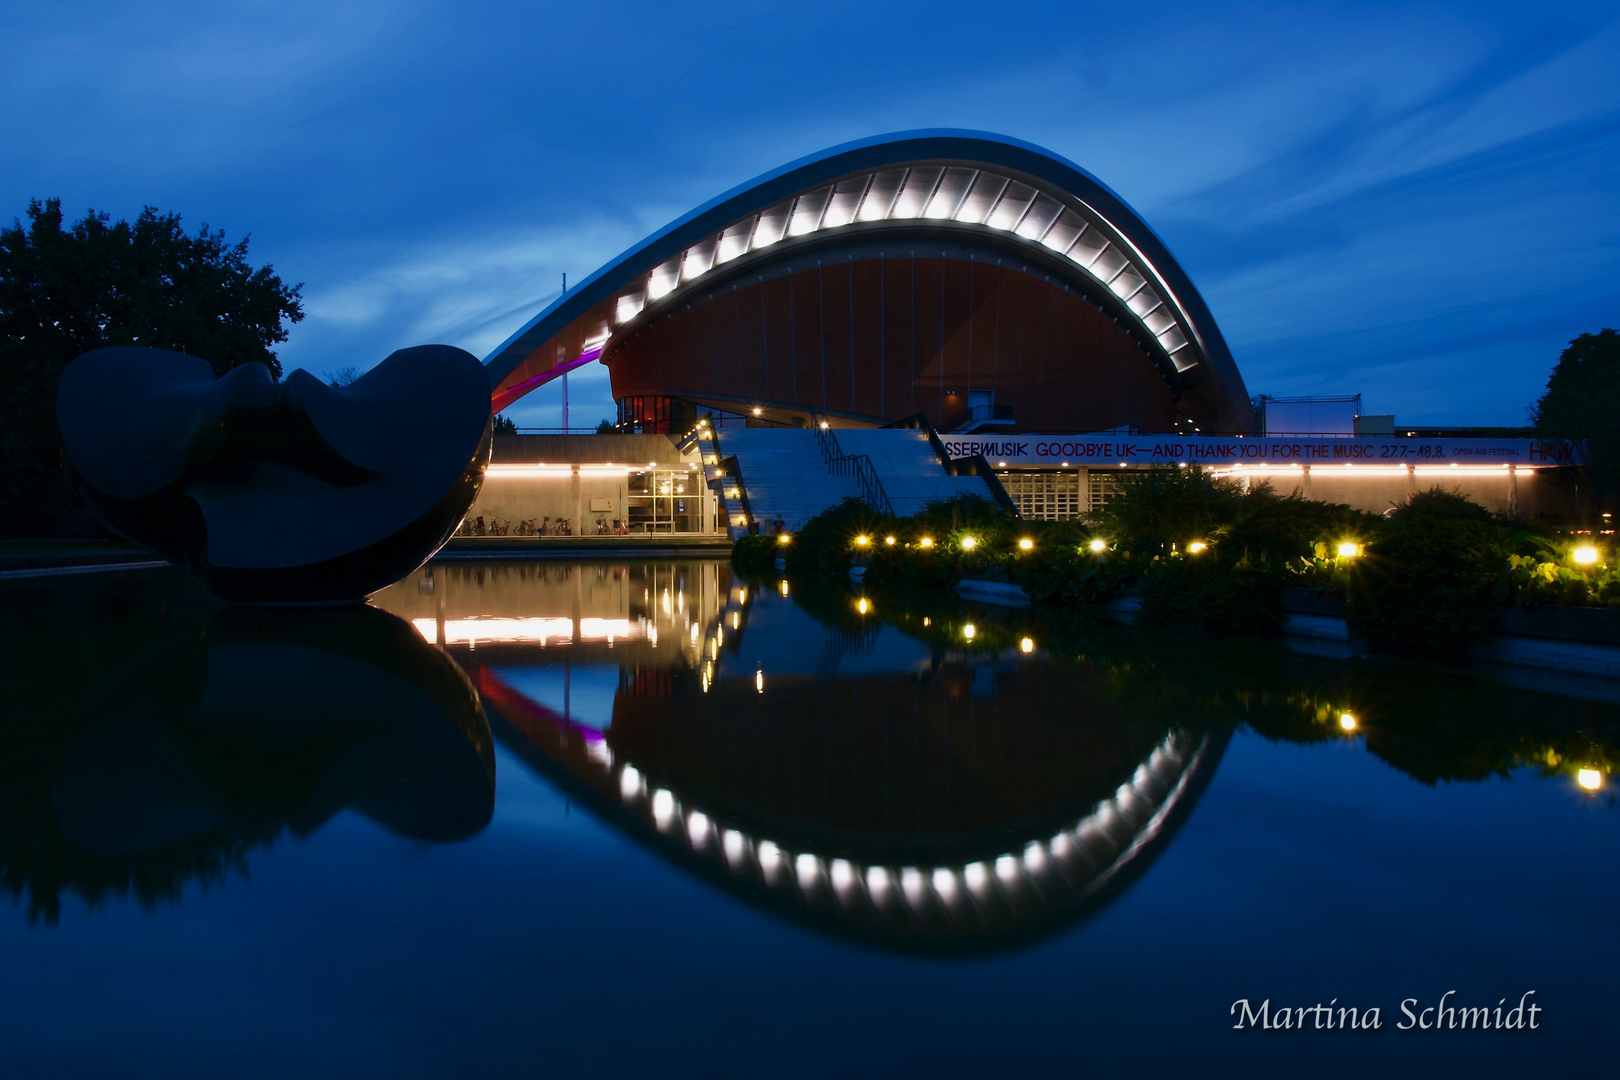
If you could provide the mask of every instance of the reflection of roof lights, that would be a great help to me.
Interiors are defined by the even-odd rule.
[[[820,860],[814,855],[806,853],[798,856],[795,861],[795,872],[801,889],[810,890],[821,876],[821,867]]]
[[[639,796],[642,790],[641,777],[638,770],[632,766],[626,766],[620,774],[620,791],[624,800],[629,801]]]
[[[655,821],[660,829],[664,828],[673,817],[675,813],[675,801],[671,792],[666,789],[659,789],[654,792],[652,799],[652,810]]]
[[[839,858],[831,861],[829,865],[829,879],[836,890],[841,893],[848,890],[855,883],[856,875],[852,864],[846,859]]]
[[[901,889],[909,903],[914,907],[920,905],[925,895],[925,881],[920,871],[914,867],[902,867],[900,874]]]
[[[808,851],[791,857],[770,840],[753,841],[737,829],[721,830],[710,816],[693,808],[684,814],[679,801],[669,790],[657,789],[650,800],[650,812],[661,833],[672,840],[684,837],[695,852],[717,860],[722,856],[733,872],[747,875],[753,852],[766,885],[776,890],[797,885],[801,902],[814,905],[818,882],[829,881],[843,905],[854,903],[863,880],[872,902],[881,915],[897,882],[913,912],[922,913],[932,898],[954,910],[964,886],[979,900],[987,900],[994,885],[989,862],[977,861],[960,866],[902,867],[897,873],[883,866],[864,867],[843,857],[827,858]],[[994,860],[993,873],[1005,889],[1015,890],[1026,884],[1043,893],[1048,888],[1072,889],[1078,885],[1070,878],[1080,865],[1092,864],[1096,871],[1086,876],[1093,882],[1103,881],[1162,829],[1162,823],[1182,797],[1190,769],[1203,754],[1202,749],[1185,745],[1183,735],[1172,734],[1154,748],[1127,783],[1069,830],[1060,831],[1046,843],[1031,841],[1020,856],[1005,853]],[[623,766],[618,786],[628,804],[645,791],[645,781],[633,766]],[[1136,838],[1122,849],[1121,831]],[[719,838],[718,853],[709,841]],[[1577,781],[1587,788],[1584,774]]]

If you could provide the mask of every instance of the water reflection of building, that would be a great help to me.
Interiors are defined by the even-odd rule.
[[[1151,863],[1192,805],[1219,760],[1225,736],[1189,731],[1117,711],[1107,703],[1101,670],[1016,651],[998,657],[937,650],[887,624],[852,633],[822,624],[774,591],[750,589],[714,563],[552,568],[487,578],[481,591],[468,573],[432,584],[443,595],[444,613],[425,614],[430,596],[414,585],[382,599],[428,636],[436,633],[474,680],[507,747],[623,831],[736,895],[841,934],[923,951],[997,948],[1083,917]],[[584,632],[589,618],[630,631],[611,641]],[[617,582],[592,599],[591,585]]]

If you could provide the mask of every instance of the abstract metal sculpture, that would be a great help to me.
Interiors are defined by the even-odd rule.
[[[302,370],[277,383],[262,364],[248,363],[217,378],[207,360],[153,348],[107,348],[84,353],[69,365],[58,386],[57,408],[71,483],[93,510],[116,532],[201,576],[219,597],[238,602],[307,603],[354,601],[398,580],[430,558],[453,533],[477,495],[491,450],[490,394],[485,368],[473,355],[450,346],[428,345],[397,351],[346,388],[330,387]]]

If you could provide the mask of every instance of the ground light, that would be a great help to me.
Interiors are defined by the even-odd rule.
[[[777,540],[779,544],[784,545],[789,544],[791,539],[790,534],[786,533],[778,534]]]
[[[1020,651],[1027,654],[1034,652],[1035,644],[1032,639],[1028,637],[1023,637],[1020,642]]]
[[[869,545],[870,539],[868,536],[863,534],[856,537],[854,542],[858,546],[863,547]]]
[[[896,542],[896,537],[890,536],[885,537],[885,545],[893,546]]]
[[[1193,541],[1187,544],[1187,551],[1192,554],[1200,553],[1207,549],[1207,544],[1202,541]]]
[[[963,635],[965,639],[969,641],[973,640],[976,635],[976,628],[974,624],[969,623],[964,625],[963,630]]]
[[[1347,558],[1358,557],[1361,553],[1361,547],[1355,543],[1346,541],[1339,544],[1337,548],[1337,553],[1340,557]]]
[[[1095,553],[1101,553],[1106,551],[1108,547],[1107,542],[1102,539],[1093,539],[1089,545],[1090,550]]]
[[[974,537],[969,536],[961,538],[961,546],[964,551],[972,551],[976,546],[977,541]]]
[[[1592,565],[1598,562],[1598,552],[1596,548],[1589,545],[1584,545],[1575,549],[1572,554],[1573,561],[1581,565]]]
[[[1356,730],[1358,724],[1353,714],[1347,712],[1341,714],[1339,718],[1339,724],[1342,729],[1348,732]]]
[[[1583,768],[1577,771],[1577,782],[1582,789],[1589,791],[1598,791],[1602,785],[1602,775],[1599,770],[1591,768]]]
[[[931,537],[924,536],[918,540],[918,546],[925,549],[933,547],[933,541]]]
[[[789,585],[788,580],[784,579],[780,581],[779,586],[780,595],[786,598],[789,594]]]
[[[863,597],[858,600],[856,607],[858,612],[862,615],[870,614],[871,609],[870,601]]]
[[[1028,538],[1023,538],[1019,540],[1018,545],[1019,549],[1023,551],[1029,551],[1033,549],[1034,543],[1032,539]]]
[[[763,693],[764,689],[764,678],[762,669],[756,671],[755,685],[757,693]]]

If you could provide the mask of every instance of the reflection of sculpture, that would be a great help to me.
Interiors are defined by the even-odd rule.
[[[347,388],[334,388],[299,370],[278,385],[261,364],[246,364],[217,379],[206,360],[145,348],[109,348],[83,354],[68,367],[59,385],[57,410],[74,486],[114,530],[203,576],[218,595],[230,600],[296,602],[357,599],[400,578],[429,558],[453,532],[477,494],[490,451],[489,390],[483,366],[468,353],[448,346],[424,346],[396,352]]]
[[[5,837],[0,877],[18,888],[29,881],[32,908],[50,916],[64,887],[93,900],[106,891],[132,888],[148,903],[175,896],[185,880],[218,878],[255,846],[272,842],[284,828],[308,836],[341,810],[354,810],[401,837],[438,842],[460,841],[479,832],[492,816],[494,763],[488,725],[476,694],[457,666],[400,620],[367,606],[224,610],[192,643],[149,660],[107,695],[60,765],[49,803],[31,815],[31,838]]]

